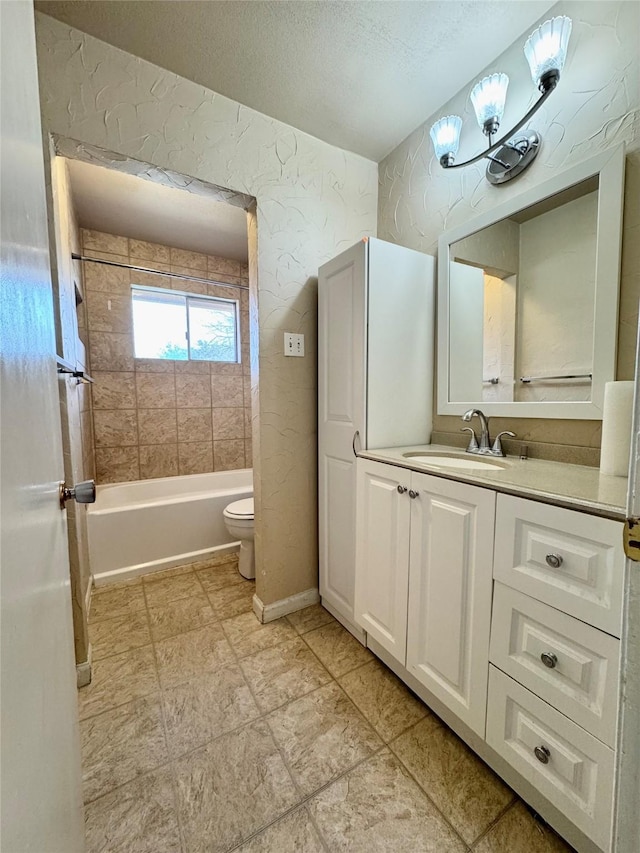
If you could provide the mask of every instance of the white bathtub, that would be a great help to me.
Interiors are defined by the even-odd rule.
[[[231,471],[173,477],[98,486],[96,504],[89,505],[87,513],[90,567],[96,585],[101,585],[207,558],[210,554],[239,547],[228,534],[223,519],[223,509],[233,501],[252,496],[253,492],[252,468]]]

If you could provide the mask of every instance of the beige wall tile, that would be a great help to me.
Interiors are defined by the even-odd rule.
[[[138,409],[138,428],[139,442],[142,445],[173,444],[177,443],[177,422],[175,409]]]
[[[211,375],[224,376],[242,376],[242,364],[233,362],[210,362]]]
[[[172,290],[181,291],[201,295],[207,295],[208,286],[206,282],[191,281],[186,279],[176,278],[172,278]],[[179,267],[172,267],[172,271],[181,273],[182,274],[197,274],[198,271],[194,270],[189,271],[185,268]]]
[[[207,362],[201,364],[208,370],[206,375],[191,374],[187,373],[176,376],[176,398],[177,406],[183,408],[195,408],[210,407],[212,402],[211,389],[211,379],[209,375],[209,370]],[[193,362],[185,362],[190,365]]]
[[[213,434],[214,440],[227,439],[235,439],[244,438],[244,412],[242,408],[215,408],[213,411]]]
[[[135,376],[133,372],[111,372],[93,371],[92,376],[94,383],[92,387],[94,409],[131,409],[136,407]]]
[[[140,446],[139,450],[140,462],[140,478],[144,479],[174,476],[178,474],[178,457],[177,444],[171,445],[164,445]]]
[[[110,483],[140,480],[138,446],[131,447],[96,449],[95,455],[96,461],[96,478],[99,483]]]
[[[243,387],[243,380],[241,376],[227,376],[214,374],[211,378],[211,396],[212,406],[220,408],[232,408],[244,406]]]
[[[210,375],[210,362],[206,361],[184,360],[186,361],[175,361],[174,364],[176,374],[187,374]]]
[[[175,375],[169,374],[136,373],[136,384],[138,404],[139,408],[174,408],[176,404],[175,383]]]
[[[249,468],[253,467],[253,460],[252,443],[251,439],[245,439],[245,467]]]
[[[245,467],[244,444],[244,440],[224,440],[213,442],[214,464],[214,470],[218,471],[239,469]]]
[[[132,301],[128,294],[114,294],[102,291],[88,291],[86,296],[88,327],[90,331],[99,331],[125,333],[132,334]]]
[[[252,438],[252,411],[250,406],[246,406],[244,409],[244,430],[245,438]]]
[[[219,284],[207,284],[207,292],[209,296],[218,298],[229,299],[233,299],[239,301],[241,300],[241,292],[239,287],[230,287]]]
[[[85,291],[90,291],[116,293],[124,295],[130,293],[130,270],[121,268],[88,262],[83,263],[83,279]],[[127,263],[127,258],[123,256],[121,260],[122,263]]]
[[[167,359],[151,359],[135,358],[135,371],[138,373],[175,373],[175,361]]]
[[[171,289],[172,278],[167,276],[159,275],[156,273],[132,270],[130,274],[131,280],[131,284],[135,284],[149,287]],[[163,266],[162,272],[170,272],[170,265],[161,265],[155,264],[156,267]],[[140,266],[151,266],[145,260]]]
[[[92,249],[104,252],[128,256],[129,250],[128,238],[97,231],[82,229],[82,241],[84,249]]]
[[[210,408],[188,408],[188,409],[177,409],[178,436],[178,440],[182,442],[195,441],[206,441],[208,442],[212,440],[212,413]]]
[[[134,367],[133,346],[132,336],[126,334],[98,331],[90,333],[90,362],[92,370],[101,371],[132,371]]]
[[[183,442],[178,444],[178,449],[179,475],[206,473],[213,471],[213,447],[212,442]]]
[[[241,263],[234,259],[230,259],[212,255],[207,255],[207,268],[209,273],[217,273],[235,276],[240,276],[241,272]]]
[[[120,410],[95,410],[94,415],[94,426],[96,447],[124,447],[138,444],[137,421],[137,410]]]
[[[142,259],[159,263],[170,264],[170,252],[169,248],[163,245],[129,238],[129,253],[131,258]]]
[[[170,250],[170,264],[178,266],[187,267],[193,270],[207,271],[207,256],[203,254],[186,250],[171,247]]]

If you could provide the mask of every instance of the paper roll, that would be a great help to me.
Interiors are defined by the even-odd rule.
[[[628,476],[631,439],[633,399],[634,381],[617,381],[605,383],[600,466],[601,473],[622,476]]]

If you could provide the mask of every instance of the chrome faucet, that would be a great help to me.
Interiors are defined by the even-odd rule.
[[[515,438],[515,433],[508,431],[503,431],[499,433],[492,445],[491,443],[488,419],[480,409],[469,409],[462,417],[463,422],[469,423],[473,416],[478,416],[481,424],[481,433],[480,442],[478,443],[475,433],[471,427],[465,427],[461,431],[469,431],[471,435],[469,444],[465,452],[480,455],[490,455],[500,457],[506,456],[502,447],[501,438],[504,434]]]

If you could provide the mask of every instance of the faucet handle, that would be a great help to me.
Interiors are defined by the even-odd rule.
[[[465,427],[460,430],[462,432],[467,431],[471,434],[468,446],[465,452],[473,453],[477,452],[479,448],[476,435],[472,427]]]
[[[516,437],[515,433],[506,430],[499,433],[496,437],[492,446],[491,451],[492,455],[501,456],[501,457],[505,456],[502,446],[501,437],[505,435],[512,437]]]

